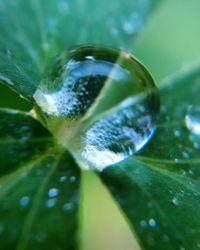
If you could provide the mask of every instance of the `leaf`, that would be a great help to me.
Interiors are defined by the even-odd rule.
[[[188,124],[191,108],[195,108],[199,112],[200,102],[199,96],[200,90],[200,66],[177,77],[167,80],[162,86],[161,91],[161,115],[156,134],[146,148],[141,153],[134,156],[130,159],[119,164],[105,169],[100,175],[102,179],[109,188],[125,213],[131,226],[135,232],[141,245],[142,249],[193,249],[195,250],[200,248],[200,181],[200,171],[199,167],[200,161],[200,135],[197,134],[200,123],[200,112],[193,113],[193,119]]]
[[[87,44],[96,44],[105,46],[120,47],[130,50],[132,47],[133,40],[141,29],[145,21],[158,1],[156,0],[133,0],[119,1],[111,0],[108,5],[106,1],[88,0],[81,1],[77,0],[53,0],[50,2],[47,0],[6,0],[8,1],[0,0],[0,27],[1,31],[0,44],[0,81],[15,90],[26,98],[31,99],[39,83],[46,68],[57,53],[60,54],[62,51],[78,45]]]
[[[48,132],[36,121],[28,115],[9,110],[0,110],[0,163],[1,161],[0,170],[0,249],[6,250],[45,249],[51,250],[60,249],[77,249],[78,204],[79,202],[79,183],[80,173],[74,161],[68,153],[59,148],[56,148]]]

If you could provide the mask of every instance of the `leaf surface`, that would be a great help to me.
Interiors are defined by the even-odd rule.
[[[126,161],[114,166],[109,167],[103,171],[100,175],[105,184],[107,185],[126,215],[131,227],[135,232],[141,245],[142,249],[161,249],[165,250],[176,249],[193,249],[195,250],[200,248],[200,176],[200,135],[198,134],[200,130],[200,68],[198,67],[175,77],[167,80],[162,86],[160,90],[162,107],[159,124],[155,135],[143,151]]]
[[[79,191],[79,185],[80,173],[74,161],[68,153],[55,146],[49,133],[36,121],[28,115],[11,110],[1,110],[0,113],[0,213],[0,249],[9,250],[42,249],[54,250],[57,249],[77,249],[78,241],[77,235],[78,217]]]

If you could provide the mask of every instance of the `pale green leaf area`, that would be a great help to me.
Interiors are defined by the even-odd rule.
[[[80,172],[71,156],[59,148],[56,149],[48,132],[37,122],[28,115],[23,113],[19,113],[13,110],[0,110],[0,142],[1,146],[0,155],[0,249],[4,250],[45,249],[53,250],[58,249],[72,249],[76,250],[79,241],[77,236],[78,216],[79,192],[79,186]]]
[[[199,97],[200,89],[200,68],[197,67],[168,80],[162,85],[160,90],[162,103],[160,120],[158,126],[157,131],[153,139],[143,151],[130,159],[112,167],[109,167],[101,173],[101,177],[113,194],[128,217],[129,223],[134,229],[143,249],[182,249],[195,250],[200,248],[200,185],[199,181],[200,175],[200,117],[198,112],[194,112],[200,110],[200,101]]]
[[[146,19],[157,2],[156,0],[147,0],[143,1],[139,0],[113,1],[108,2],[93,0],[94,1],[86,0],[82,1],[76,0],[71,1],[59,0],[53,0],[49,2],[48,0],[6,0],[8,1],[0,0],[0,27],[1,31],[0,44],[0,80],[27,98],[31,99],[45,71],[46,67],[50,64],[54,57],[67,49],[73,48],[79,45],[95,44],[120,48],[123,48],[130,51],[133,44],[133,40],[141,29]]]

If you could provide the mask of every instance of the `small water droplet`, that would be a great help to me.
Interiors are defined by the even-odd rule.
[[[179,130],[174,130],[174,135],[177,137],[181,137],[181,131]]]
[[[59,190],[55,188],[53,188],[48,191],[48,196],[52,198],[57,196],[59,194]]]
[[[65,182],[67,178],[66,176],[61,176],[60,178],[60,182]]]
[[[63,209],[65,212],[73,210],[74,206],[74,204],[72,203],[67,203],[63,205]]]
[[[179,205],[179,201],[177,197],[174,197],[171,201],[171,202],[173,205],[178,206]]]
[[[188,112],[185,118],[185,122],[187,127],[192,133],[196,135],[200,135],[200,106],[198,105],[191,105],[188,110]]]
[[[55,198],[50,198],[52,199],[48,199],[46,203],[46,207],[50,208],[54,207],[57,201],[57,199]]]
[[[193,144],[195,149],[196,149],[200,150],[200,143],[196,142],[193,143],[195,144]]]
[[[141,220],[140,222],[140,226],[143,228],[146,228],[147,226],[147,222],[145,220]]]
[[[69,182],[73,183],[77,181],[75,180],[77,180],[75,176],[72,176],[69,178]]]
[[[180,159],[176,158],[174,159],[176,163],[180,163],[182,161]]]
[[[152,227],[156,227],[157,225],[156,221],[152,218],[149,220],[149,225]]]
[[[133,23],[129,20],[125,20],[125,22],[123,24],[123,28],[126,33],[130,35],[134,33],[135,32],[135,28]]]
[[[131,55],[120,50],[87,46],[72,50],[59,56],[49,71],[34,94],[34,98],[37,105],[36,111],[46,123],[49,129],[57,139],[59,143],[69,149],[83,168],[93,168],[99,170],[123,160],[140,150],[147,144],[155,132],[157,119],[159,111],[159,97],[157,89],[148,71]]]
[[[184,158],[185,159],[189,159],[190,158],[190,154],[188,152],[184,151],[183,150],[182,154]]]
[[[187,173],[184,169],[180,169],[179,173],[182,175],[185,175],[183,176],[187,175]]]
[[[22,207],[26,207],[29,203],[30,202],[30,198],[27,196],[25,196],[20,199],[20,204]]]

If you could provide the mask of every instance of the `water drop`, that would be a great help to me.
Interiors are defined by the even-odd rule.
[[[176,158],[173,160],[177,163],[180,163],[182,161],[180,159]]]
[[[55,188],[53,188],[48,191],[48,196],[52,198],[57,196],[59,192],[59,190]]]
[[[183,150],[182,154],[184,158],[185,159],[189,159],[190,158],[190,154],[188,152],[184,151]]]
[[[69,182],[73,183],[77,181],[75,180],[77,180],[75,176],[72,176],[69,178]]]
[[[155,220],[151,218],[149,221],[149,225],[152,227],[156,227],[157,224]]]
[[[188,112],[185,118],[185,122],[187,127],[192,133],[196,135],[200,135],[200,106],[198,105],[191,105],[188,110]]]
[[[20,199],[20,204],[22,207],[26,207],[29,203],[30,199],[28,196],[25,196]]]
[[[174,130],[174,135],[177,137],[181,137],[181,131],[179,130]]]
[[[67,178],[66,176],[61,176],[60,178],[60,182],[65,182]]]
[[[147,226],[147,222],[145,220],[141,220],[140,222],[140,226],[143,228],[146,228]]]
[[[173,205],[178,206],[179,205],[179,201],[178,198],[174,197],[171,201]]]
[[[55,198],[50,198],[52,199],[48,199],[46,203],[46,207],[50,208],[54,207],[57,201],[57,199]]]
[[[200,150],[200,143],[196,142],[193,143],[195,144],[193,144],[195,149],[196,149]]]
[[[144,147],[148,142],[154,133],[159,110],[159,98],[157,89],[150,75],[143,65],[136,60],[133,56],[123,51],[106,48],[102,48],[90,46],[86,46],[72,50],[57,57],[47,72],[45,77],[34,94],[34,98],[36,105],[35,109],[40,118],[47,126],[57,139],[59,143],[70,150],[82,167],[102,170],[107,166],[116,163],[129,157]]]
[[[73,210],[74,206],[75,205],[71,203],[67,203],[63,205],[63,209],[65,212]]]

